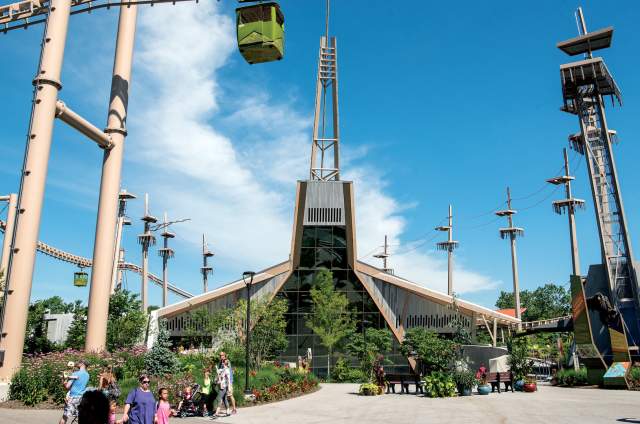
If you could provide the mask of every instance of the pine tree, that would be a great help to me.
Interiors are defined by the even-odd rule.
[[[177,358],[171,350],[171,343],[169,337],[169,333],[167,329],[167,323],[165,319],[158,322],[158,333],[156,342],[151,350],[145,355],[145,366],[148,373],[154,376],[159,376],[171,374],[177,371],[179,367],[179,363]]]

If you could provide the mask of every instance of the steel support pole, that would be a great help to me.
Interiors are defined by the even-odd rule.
[[[43,38],[41,56],[38,72],[33,81],[35,88],[20,189],[14,233],[7,236],[13,240],[13,254],[8,264],[7,293],[6,304],[3,313],[3,327],[0,336],[0,350],[4,350],[4,361],[0,368],[0,380],[8,381],[21,364],[36,251],[52,137],[58,93],[61,88],[60,77],[62,66],[71,4],[71,0],[51,0],[49,12]]]
[[[168,251],[163,256],[163,288],[162,295],[163,301],[162,303],[163,307],[167,306],[168,302]],[[165,250],[168,246],[167,240],[165,237],[164,244]]]
[[[568,209],[568,215],[570,236],[572,261],[572,275],[580,275],[580,262],[577,241],[574,204],[570,202]],[[563,152],[565,168],[565,175],[570,176],[569,163],[566,147]],[[566,198],[570,200],[572,199],[571,181],[567,181],[565,185]]]
[[[112,149],[104,152],[100,193],[93,258],[93,264],[89,302],[85,351],[90,352],[102,351],[105,349],[109,302],[109,293],[111,281],[116,231],[116,222],[122,163],[126,133],[126,123],[137,14],[137,6],[120,7],[120,13],[116,46],[106,133],[110,134],[113,145]]]
[[[515,234],[511,234],[511,251],[512,263],[513,285],[515,305],[515,317],[520,320],[521,318],[521,314],[520,293],[519,289],[518,268],[516,246],[516,238]],[[520,331],[522,327],[520,322],[518,325],[518,330]]]
[[[453,255],[451,249],[449,249],[448,254],[448,294],[449,296],[453,296]]]
[[[146,312],[148,305],[148,262],[149,242],[144,242],[142,248],[142,264],[141,287],[141,302],[142,310]],[[149,233],[149,223],[145,221],[145,234]]]
[[[116,229],[116,238],[114,252],[114,262],[113,260],[110,294],[113,294],[115,290],[117,285],[118,273],[118,267],[120,260],[120,249],[124,219],[124,216],[118,216],[117,220]]]
[[[11,249],[12,239],[15,223],[17,200],[17,195],[13,193],[9,195],[7,210],[7,218],[0,260],[0,271],[3,275],[3,277],[7,282],[7,271],[9,260],[11,254],[10,249]]]
[[[246,322],[246,348],[245,359],[246,363],[245,368],[245,395],[251,394],[251,390],[249,388],[249,377],[250,363],[249,365],[250,357],[249,353],[250,345],[250,310],[251,292],[251,288],[253,277],[251,275],[251,282],[246,286],[247,290],[247,299]]]

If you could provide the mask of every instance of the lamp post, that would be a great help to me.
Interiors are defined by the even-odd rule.
[[[256,272],[250,271],[245,271],[243,274],[243,280],[246,286],[247,290],[247,297],[246,330],[246,344],[245,367],[245,391],[244,389],[245,396],[250,396],[252,392],[249,388],[249,359],[250,337],[250,309],[251,287],[255,273]]]

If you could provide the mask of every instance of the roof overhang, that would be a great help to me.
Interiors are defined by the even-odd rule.
[[[223,296],[241,289],[245,288],[244,280],[240,279],[205,293],[193,297],[159,309],[157,310],[158,318],[168,318],[204,305]],[[276,276],[290,271],[290,261],[286,261],[256,273],[253,279],[253,285],[258,284],[264,281],[267,281]]]
[[[387,273],[380,269],[366,263],[358,261],[357,266],[358,271],[391,284],[398,286],[426,299],[445,305],[451,305],[454,301],[454,297],[428,288],[400,277]],[[478,315],[478,320],[482,322],[482,317],[488,320],[496,319],[500,325],[511,325],[521,322],[519,319],[503,314],[491,309],[463,300],[459,298],[455,298],[455,302],[459,309],[464,313]]]

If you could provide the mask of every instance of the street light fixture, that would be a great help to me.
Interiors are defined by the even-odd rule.
[[[244,392],[245,396],[250,396],[252,393],[249,387],[249,359],[250,337],[250,309],[251,287],[256,272],[250,271],[245,271],[242,277],[247,289],[246,293],[247,293],[246,321],[246,345],[245,368],[245,388]]]

